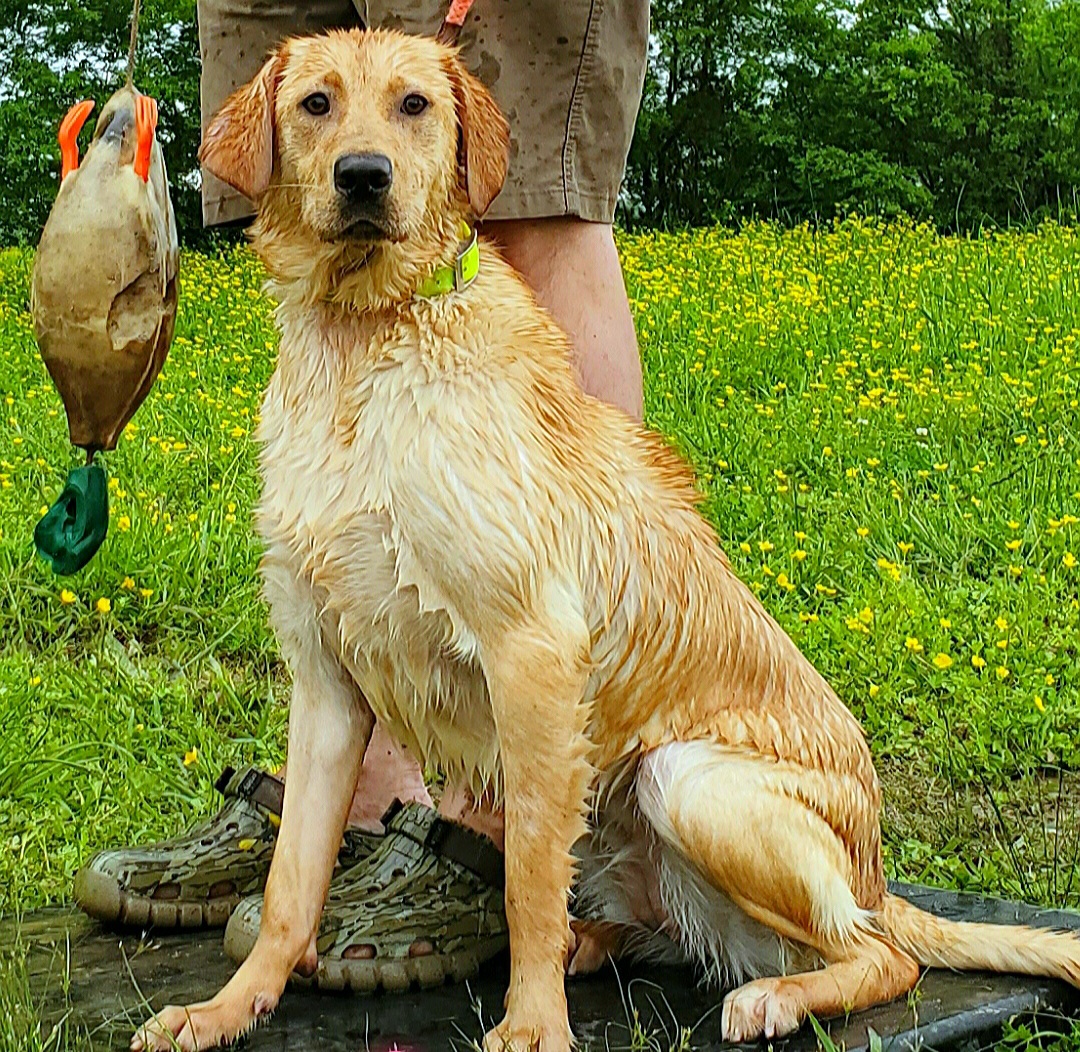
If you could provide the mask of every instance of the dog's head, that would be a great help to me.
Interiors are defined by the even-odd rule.
[[[231,96],[207,126],[199,155],[205,168],[258,204],[255,241],[274,273],[289,278],[309,277],[332,285],[363,270],[373,296],[401,294],[455,246],[462,218],[482,216],[502,187],[508,167],[508,125],[485,87],[465,69],[455,51],[432,40],[392,32],[351,30],[286,40],[267,61],[254,79]]]

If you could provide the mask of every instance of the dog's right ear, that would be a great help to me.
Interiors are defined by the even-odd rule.
[[[254,202],[268,189],[273,167],[275,94],[285,63],[284,48],[280,48],[268,59],[253,80],[230,95],[206,128],[199,151],[199,160],[208,171],[237,190]]]
[[[444,59],[445,68],[453,91],[459,132],[458,162],[463,185],[475,218],[482,217],[502,188],[508,172],[510,137],[508,123],[492,96],[480,80],[468,72],[456,53],[450,52]]]

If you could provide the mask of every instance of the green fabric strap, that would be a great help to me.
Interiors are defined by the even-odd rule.
[[[95,464],[89,464],[71,471],[61,494],[35,528],[34,541],[39,554],[48,561],[56,574],[64,575],[74,574],[88,563],[105,539],[109,519],[108,496],[105,470]]]

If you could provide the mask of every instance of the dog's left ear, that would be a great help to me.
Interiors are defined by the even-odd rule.
[[[284,47],[275,52],[264,64],[254,79],[230,95],[206,128],[199,151],[199,160],[206,169],[251,200],[256,201],[268,189],[273,167],[275,97],[278,83],[285,64]]]
[[[509,125],[491,95],[481,81],[466,70],[463,64],[454,53],[445,58],[446,69],[453,90],[459,131],[459,166],[463,187],[466,191],[472,211],[477,218],[482,217],[502,188],[506,178],[509,160]]]

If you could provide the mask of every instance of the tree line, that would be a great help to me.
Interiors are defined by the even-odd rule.
[[[1074,217],[1080,204],[1080,0],[653,0],[651,52],[643,102],[629,159],[619,219],[626,226],[667,228],[766,216],[790,222],[830,218],[838,212],[886,215],[905,213],[947,229],[1031,223],[1044,216]],[[35,242],[55,193],[59,160],[54,136],[60,118],[73,101],[91,95],[101,103],[123,79],[129,0],[0,0],[0,244]],[[137,84],[161,102],[159,133],[166,155],[182,237],[189,245],[202,240],[197,174],[199,53],[194,0],[143,0]]]

